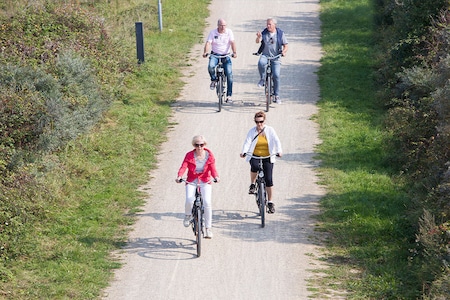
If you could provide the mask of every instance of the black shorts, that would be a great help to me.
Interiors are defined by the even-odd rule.
[[[270,162],[270,158],[265,158],[267,159],[263,159],[263,164],[264,176],[267,188],[273,186],[273,166],[274,164]],[[251,158],[250,160],[251,172],[256,173],[259,169],[259,162],[260,160],[256,158]]]

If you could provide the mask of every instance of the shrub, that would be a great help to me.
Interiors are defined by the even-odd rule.
[[[90,68],[88,63],[84,60],[78,57],[69,54],[61,55],[57,61],[56,66],[56,73],[58,90],[54,91],[48,91],[46,99],[46,113],[45,129],[39,140],[39,146],[40,150],[51,151],[63,145],[68,141],[77,137],[77,136],[93,126],[100,118],[102,114],[108,107],[109,101],[104,97]]]

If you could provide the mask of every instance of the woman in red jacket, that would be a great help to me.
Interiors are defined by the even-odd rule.
[[[176,181],[178,184],[187,168],[187,181],[195,183],[206,183],[201,185],[201,192],[203,197],[205,212],[205,225],[206,229],[205,238],[212,238],[213,235],[211,230],[212,224],[212,211],[211,198],[212,192],[211,177],[217,182],[219,182],[219,176],[215,164],[215,159],[213,153],[205,147],[207,143],[204,137],[200,135],[195,135],[192,140],[193,150],[186,153],[185,157],[179,169]],[[190,225],[192,218],[191,213],[195,196],[196,187],[190,184],[186,184],[186,190],[185,213],[184,226],[187,227]]]

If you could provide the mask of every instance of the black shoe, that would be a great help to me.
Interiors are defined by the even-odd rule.
[[[275,213],[275,206],[273,202],[268,202],[267,207],[268,205],[268,213],[272,213],[271,214]]]
[[[256,188],[255,184],[252,183],[249,188],[249,194],[255,194],[256,190]]]

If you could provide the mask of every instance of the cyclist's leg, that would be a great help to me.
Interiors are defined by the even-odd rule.
[[[233,82],[232,65],[231,58],[227,57],[225,62],[224,64],[224,68],[225,74],[227,78],[227,96],[232,96]]]
[[[193,204],[195,200],[195,195],[196,187],[193,185],[187,184],[186,187],[186,191],[185,210],[185,215],[191,215]]]
[[[251,183],[255,183],[256,182],[257,172],[259,168],[259,160],[254,158],[251,158],[249,163],[250,163],[251,168],[250,169],[250,173]]]
[[[255,186],[257,176],[257,172],[259,168],[258,165],[258,160],[253,158],[251,158],[249,162],[250,166],[250,177],[251,183],[249,189],[249,194],[254,194],[256,189]]]
[[[272,200],[272,196],[273,176],[273,166],[274,164],[270,162],[270,157],[269,159],[265,159],[263,163],[263,167],[265,176],[266,188],[268,198],[268,202]]]
[[[280,81],[281,63],[279,60],[276,60],[272,61],[272,68],[274,87],[274,94],[275,96],[279,96]]]
[[[218,63],[218,59],[216,57],[212,56],[211,55],[209,60],[208,67],[208,73],[209,71],[211,81],[216,81],[217,79],[215,73],[215,67],[216,67]]]
[[[212,224],[212,185],[210,184],[204,184],[206,185],[202,185],[201,190],[203,199],[204,209],[205,227],[207,228],[211,228]]]
[[[260,76],[260,79],[265,80],[265,73],[267,62],[267,57],[263,55],[261,55],[259,60],[258,63],[258,68]]]

